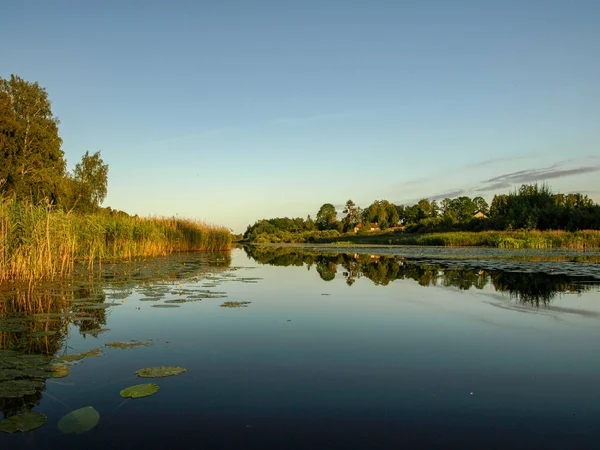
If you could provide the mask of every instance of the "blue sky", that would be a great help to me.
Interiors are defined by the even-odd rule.
[[[525,182],[547,181],[556,192],[582,191],[600,202],[600,1],[351,1],[141,1],[57,1],[17,1],[3,7],[0,35],[0,77],[13,73],[45,87],[61,122],[60,131],[69,167],[73,167],[85,151],[100,151],[110,167],[107,206],[142,215],[178,215],[226,225],[238,231],[262,217],[315,215],[322,203],[343,204],[348,198],[365,207],[377,198],[408,205],[424,197],[482,195],[487,198]]]

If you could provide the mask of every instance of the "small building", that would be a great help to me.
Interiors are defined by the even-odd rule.
[[[473,216],[473,218],[477,218],[486,219],[489,217],[481,211],[479,209]]]
[[[370,223],[368,226],[368,231],[379,231],[380,229],[379,224],[377,223]]]
[[[361,222],[360,222],[353,228],[353,232],[356,233],[358,233],[364,226],[365,225]]]

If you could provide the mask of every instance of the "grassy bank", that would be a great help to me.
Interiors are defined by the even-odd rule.
[[[44,205],[34,205],[0,198],[0,281],[12,279],[25,280],[51,278],[68,275],[72,271],[75,261],[86,261],[91,265],[107,260],[159,255],[182,251],[210,251],[230,248],[231,237],[228,229],[191,220],[167,218],[141,218],[103,212],[85,215],[66,214],[62,211],[49,209]]]
[[[378,232],[359,234],[350,233],[331,235],[326,237],[304,233],[279,233],[271,235],[259,235],[258,243],[341,243],[346,244],[397,245],[446,246],[477,246],[518,249],[533,248],[539,249],[546,248],[568,248],[575,249],[600,248],[600,231],[594,230],[586,230],[577,232],[524,230],[525,231],[493,231],[471,232],[422,233],[390,232]]]

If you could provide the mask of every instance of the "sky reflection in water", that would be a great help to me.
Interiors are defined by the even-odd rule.
[[[97,303],[118,303],[107,309],[78,310],[87,317],[33,322],[36,331],[47,323],[58,334],[33,340],[26,332],[0,331],[1,348],[30,353],[70,354],[102,347],[105,353],[72,366],[69,377],[45,380],[45,390],[32,398],[0,400],[4,415],[32,408],[49,416],[47,425],[27,434],[0,434],[1,448],[125,448],[129,446],[187,448],[191,445],[211,448],[387,448],[401,445],[411,448],[532,448],[593,448],[600,435],[597,425],[600,409],[598,344],[600,336],[600,295],[597,281],[588,276],[578,279],[563,274],[515,273],[433,261],[415,263],[398,258],[252,249],[236,251],[215,269],[200,255],[188,255],[172,264],[181,268],[184,261],[191,280],[173,276],[169,285],[154,282],[114,284],[99,282],[63,294],[72,298],[94,298]],[[62,436],[55,425],[66,412],[89,405],[100,411],[100,425],[80,436]],[[186,366],[188,373],[168,378],[142,381],[132,373],[137,369],[157,365]],[[143,399],[123,400],[118,392],[127,386],[150,381],[160,385],[159,393]],[[8,292],[0,303],[3,320],[25,304],[17,300],[18,294]],[[122,350],[103,347],[106,342],[152,340],[153,346]],[[47,295],[37,300],[58,309],[78,303]],[[195,300],[167,309],[152,307],[168,300]],[[248,308],[220,308],[223,301],[249,301]],[[209,291],[226,298],[202,298]],[[111,330],[93,334],[98,327]]]

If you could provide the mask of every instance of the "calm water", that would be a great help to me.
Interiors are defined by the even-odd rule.
[[[106,265],[99,269],[102,277],[89,278],[84,271],[68,282],[39,286],[31,293],[19,286],[3,286],[0,295],[0,381],[0,387],[11,379],[30,379],[34,376],[14,373],[14,361],[29,353],[59,357],[102,348],[102,354],[71,364],[68,377],[43,379],[43,387],[21,398],[0,398],[3,418],[31,409],[47,415],[47,424],[28,433],[0,434],[0,449],[213,448],[295,449],[472,448],[598,448],[600,437],[600,264],[474,258],[470,255],[382,256],[258,247],[232,250],[231,256],[191,254],[133,264]],[[81,435],[65,435],[56,427],[61,416],[89,404],[101,414],[98,426]],[[135,376],[136,369],[164,365],[183,366],[188,372],[167,378],[143,379]],[[154,381],[160,389],[154,396],[123,400],[118,393],[130,385]],[[127,349],[107,348],[106,343],[141,340],[153,345]],[[226,301],[251,303],[239,308],[220,307]]]

